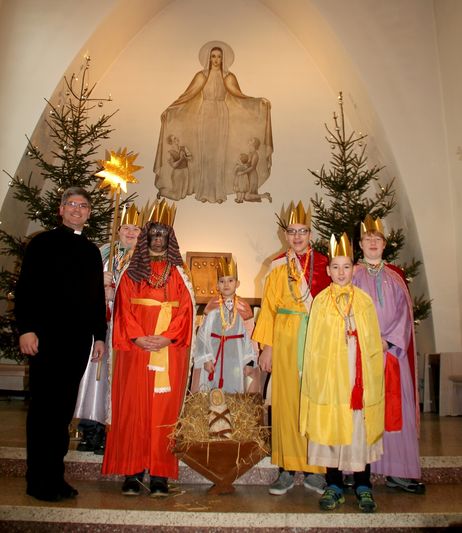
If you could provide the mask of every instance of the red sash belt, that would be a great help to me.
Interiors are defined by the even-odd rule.
[[[402,411],[401,388],[399,361],[395,356],[388,352],[386,353],[385,372],[385,430],[389,432],[402,430]]]
[[[228,335],[230,336],[223,335],[219,335],[212,332],[211,337],[215,338],[220,339],[220,343],[218,348],[216,357],[214,363],[214,369],[216,368],[217,363],[219,359],[221,359],[221,363],[219,383],[218,388],[222,388],[224,382],[223,378],[224,362],[223,360],[224,356],[224,348],[225,342],[231,339],[236,339],[243,338],[245,334]],[[213,371],[208,375],[208,380],[211,381],[214,379],[214,371]]]

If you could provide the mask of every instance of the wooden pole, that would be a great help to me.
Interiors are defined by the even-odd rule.
[[[115,194],[115,203],[111,237],[110,246],[110,251],[108,265],[108,271],[112,273],[113,269],[113,263],[115,252],[115,245],[117,233],[119,222],[119,211],[121,188],[118,184]],[[101,377],[102,362],[101,359],[98,363],[96,374],[96,381],[100,381]]]

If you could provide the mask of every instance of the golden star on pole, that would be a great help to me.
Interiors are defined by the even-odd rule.
[[[100,160],[99,162],[105,169],[95,174],[98,177],[104,178],[102,182],[99,186],[100,189],[110,186],[112,190],[119,188],[126,192],[127,192],[127,183],[138,183],[138,181],[133,175],[133,173],[143,168],[143,166],[135,165],[133,164],[138,155],[131,152],[127,153],[127,149],[126,147],[117,151],[111,151],[108,160]]]

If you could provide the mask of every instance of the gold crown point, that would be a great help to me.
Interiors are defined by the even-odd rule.
[[[349,239],[345,231],[338,242],[334,234],[332,234],[330,240],[328,253],[331,260],[335,257],[343,256],[350,257],[353,261],[353,248]]]
[[[360,239],[368,232],[377,232],[381,233],[384,238],[385,234],[383,224],[380,218],[377,217],[375,220],[370,214],[367,214],[365,218],[361,223],[360,234]]]
[[[222,277],[229,276],[238,279],[237,265],[232,256],[229,261],[223,257],[218,258],[217,278],[219,279]]]
[[[176,211],[176,205],[172,202],[170,206],[165,199],[160,200],[162,201],[156,200],[150,209],[148,206],[149,217],[148,221],[154,222],[170,226],[174,226],[173,225],[175,219]]]
[[[309,203],[306,212],[301,199],[296,206],[292,200],[285,214],[282,218],[278,216],[279,224],[285,230],[289,225],[296,224],[301,224],[306,226],[311,227],[311,208]]]
[[[133,203],[128,209],[126,204],[124,205],[121,217],[121,221],[120,224],[121,226],[125,224],[132,225],[140,225],[140,213],[135,204]]]

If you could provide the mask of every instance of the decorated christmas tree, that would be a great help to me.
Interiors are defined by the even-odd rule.
[[[89,86],[90,57],[86,57],[78,75],[64,78],[63,90],[56,102],[47,101],[47,118],[45,122],[50,147],[43,151],[34,143],[33,139],[27,138],[27,156],[32,159],[42,177],[38,186],[32,183],[33,173],[25,180],[18,176],[9,175],[9,185],[13,190],[13,197],[24,204],[24,212],[28,219],[36,223],[42,230],[55,228],[59,221],[58,213],[61,196],[65,189],[72,186],[78,186],[88,191],[92,199],[92,212],[85,231],[87,236],[98,244],[109,241],[110,224],[114,210],[113,201],[107,190],[98,188],[102,180],[94,175],[101,167],[97,161],[96,156],[104,140],[108,139],[112,131],[109,121],[116,111],[109,114],[98,114],[98,108],[102,108],[112,98],[94,98],[93,93],[96,85]],[[28,236],[13,236],[0,229],[0,254],[14,257],[14,265],[12,271],[3,269],[0,273],[0,300],[6,300],[6,312],[0,315],[0,337],[1,357],[20,361],[22,357],[18,350],[18,339],[13,315],[15,286]]]
[[[320,171],[308,170],[315,178],[315,184],[322,189],[329,200],[325,202],[323,197],[318,194],[311,200],[314,208],[313,225],[320,236],[313,246],[324,253],[327,253],[327,243],[333,233],[338,237],[345,231],[354,242],[355,260],[360,257],[359,237],[360,223],[368,214],[383,219],[392,212],[396,205],[395,193],[392,180],[386,184],[380,184],[380,175],[383,168],[375,165],[369,166],[366,151],[366,135],[346,132],[343,105],[342,92],[338,96],[340,113],[333,113],[334,128],[325,125],[328,134],[325,139],[330,145],[332,152],[332,159],[328,169],[323,165]],[[397,263],[400,251],[406,242],[402,229],[392,229],[387,235],[387,244],[383,255],[384,261]],[[432,303],[421,296],[414,299],[414,319],[416,324],[428,317]],[[413,259],[409,264],[398,265],[404,270],[406,279],[409,284],[418,273],[421,262]]]

